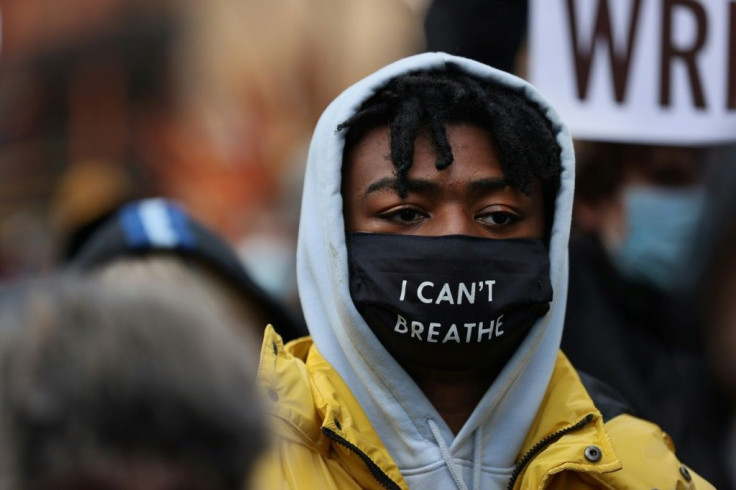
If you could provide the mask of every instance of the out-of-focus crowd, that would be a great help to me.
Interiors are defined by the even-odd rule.
[[[294,295],[290,271],[306,145],[318,116],[331,99],[352,82],[388,62],[423,49],[419,8],[408,2],[385,0],[373,2],[216,0],[211,2],[179,1],[82,0],[55,6],[41,0],[25,1],[2,0],[2,38],[0,198],[0,277],[7,279],[44,274],[73,254],[90,227],[125,201],[162,194],[182,202],[192,214],[240,248],[256,274],[273,290]],[[259,269],[266,263],[268,276]]]
[[[309,140],[321,111],[347,86],[389,62],[427,49],[454,52],[524,75],[525,2],[342,0],[67,0],[0,0],[2,35],[0,49],[0,489],[164,488],[195,489],[240,488],[270,439],[254,384],[263,328],[272,322],[287,341],[307,334],[296,289],[295,257],[302,174]],[[578,141],[574,231],[570,246],[570,285],[563,348],[576,367],[606,382],[628,401],[637,415],[658,423],[674,440],[680,457],[719,488],[736,488],[736,165],[736,146],[690,147]]]
[[[422,50],[421,4],[389,0],[343,1],[159,0],[82,0],[60,3],[37,0],[2,0],[0,60],[0,190],[1,406],[0,488],[117,488],[241,488],[257,455],[266,447],[267,436],[254,385],[262,331],[267,323],[278,324],[286,340],[307,334],[298,309],[294,268],[296,231],[306,146],[320,112],[348,84],[389,62]]]

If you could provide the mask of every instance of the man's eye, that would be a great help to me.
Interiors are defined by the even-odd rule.
[[[422,218],[422,214],[416,210],[411,208],[403,208],[387,214],[385,217],[390,220],[402,223],[412,223],[417,221]]]
[[[484,215],[478,218],[486,224],[496,226],[504,226],[513,224],[520,220],[520,217],[511,213],[498,211],[499,212],[494,212]]]

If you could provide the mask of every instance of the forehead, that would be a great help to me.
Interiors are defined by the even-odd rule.
[[[435,166],[438,156],[437,148],[426,130],[421,132],[413,143],[414,157],[408,173],[408,178],[428,178],[437,179],[457,177],[467,174],[478,176],[478,174],[491,174],[497,178],[503,178],[503,171],[499,162],[496,146],[488,131],[479,126],[468,124],[455,124],[446,127],[447,138],[452,150],[453,162],[446,170],[438,171]],[[390,130],[387,126],[374,128],[365,133],[348,151],[344,160],[346,180],[357,184],[388,176],[395,176],[397,171],[392,159]]]

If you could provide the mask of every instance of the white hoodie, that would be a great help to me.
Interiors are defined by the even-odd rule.
[[[506,486],[522,444],[544,395],[555,363],[564,321],[568,279],[568,242],[574,186],[574,155],[570,136],[556,113],[534,88],[523,80],[474,61],[441,53],[425,53],[395,62],[348,88],[326,109],[317,125],[310,148],[304,186],[297,254],[297,277],[303,311],[311,334],[318,349],[351,389],[411,488],[502,488]],[[470,75],[517,89],[540,107],[551,122],[561,149],[562,173],[549,249],[551,267],[550,274],[554,297],[549,312],[537,321],[522,344],[495,380],[458,434],[454,435],[437,411],[412,379],[385,349],[359,314],[350,296],[341,184],[344,138],[335,128],[355,113],[363,102],[394,77],[408,72],[443,69],[448,62]]]

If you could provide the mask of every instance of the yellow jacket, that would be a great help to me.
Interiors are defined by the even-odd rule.
[[[372,488],[408,489],[397,466],[382,444],[368,419],[349,389],[316,349],[308,336],[285,345],[270,326],[265,335],[258,377],[268,400],[276,435],[273,448],[257,470],[255,488],[342,489]],[[560,351],[553,375],[537,416],[527,436],[512,479],[514,489],[587,489],[591,488],[640,489],[711,489],[711,485],[677,460],[671,440],[658,426],[626,414],[605,421],[583,386],[577,372]]]

